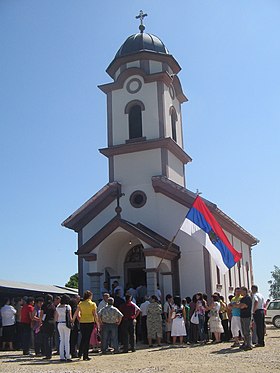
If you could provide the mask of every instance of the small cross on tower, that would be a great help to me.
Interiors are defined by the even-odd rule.
[[[143,19],[148,15],[147,13],[143,13],[142,9],[141,11],[140,9],[139,15],[134,18],[139,19],[140,19],[140,24],[139,29],[142,34],[145,29],[145,26],[143,24]]]

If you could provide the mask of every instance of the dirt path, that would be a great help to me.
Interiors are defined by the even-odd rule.
[[[83,373],[90,372],[101,373],[119,373],[123,372],[130,373],[145,373],[164,372],[177,373],[190,372],[221,373],[239,372],[249,373],[280,372],[280,330],[269,325],[265,348],[255,348],[254,350],[246,352],[230,348],[231,343],[224,343],[216,345],[197,346],[171,347],[166,346],[139,350],[134,353],[116,355],[96,356],[92,356],[92,360],[88,362],[74,360],[72,363],[60,363],[56,355],[50,362],[43,362],[41,358],[27,358],[23,356],[18,352],[0,352],[0,372],[18,373],[25,372],[31,373],[32,372],[66,373],[70,372]]]

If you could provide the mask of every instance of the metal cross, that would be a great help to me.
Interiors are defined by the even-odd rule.
[[[143,25],[143,21],[144,17],[148,16],[147,15],[147,13],[143,13],[142,9],[141,11],[140,9],[139,15],[134,18],[139,19],[140,19],[140,24]]]

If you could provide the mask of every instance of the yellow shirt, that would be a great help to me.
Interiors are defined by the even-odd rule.
[[[80,323],[91,323],[96,321],[94,317],[93,312],[96,311],[97,305],[96,307],[96,303],[92,302],[92,301],[88,299],[83,301],[82,300],[79,304],[80,312]]]

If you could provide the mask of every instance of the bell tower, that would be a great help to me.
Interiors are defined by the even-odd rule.
[[[138,185],[140,180],[144,183],[151,182],[151,176],[164,176],[180,185],[185,187],[185,178],[184,165],[192,160],[183,150],[183,140],[181,104],[187,101],[177,75],[181,69],[174,57],[170,54],[161,40],[154,35],[145,32],[145,27],[142,20],[146,15],[141,11],[136,18],[140,19],[139,33],[129,36],[119,49],[106,71],[114,82],[98,86],[107,96],[107,137],[108,147],[99,151],[109,159],[109,182],[117,181],[123,185]]]

